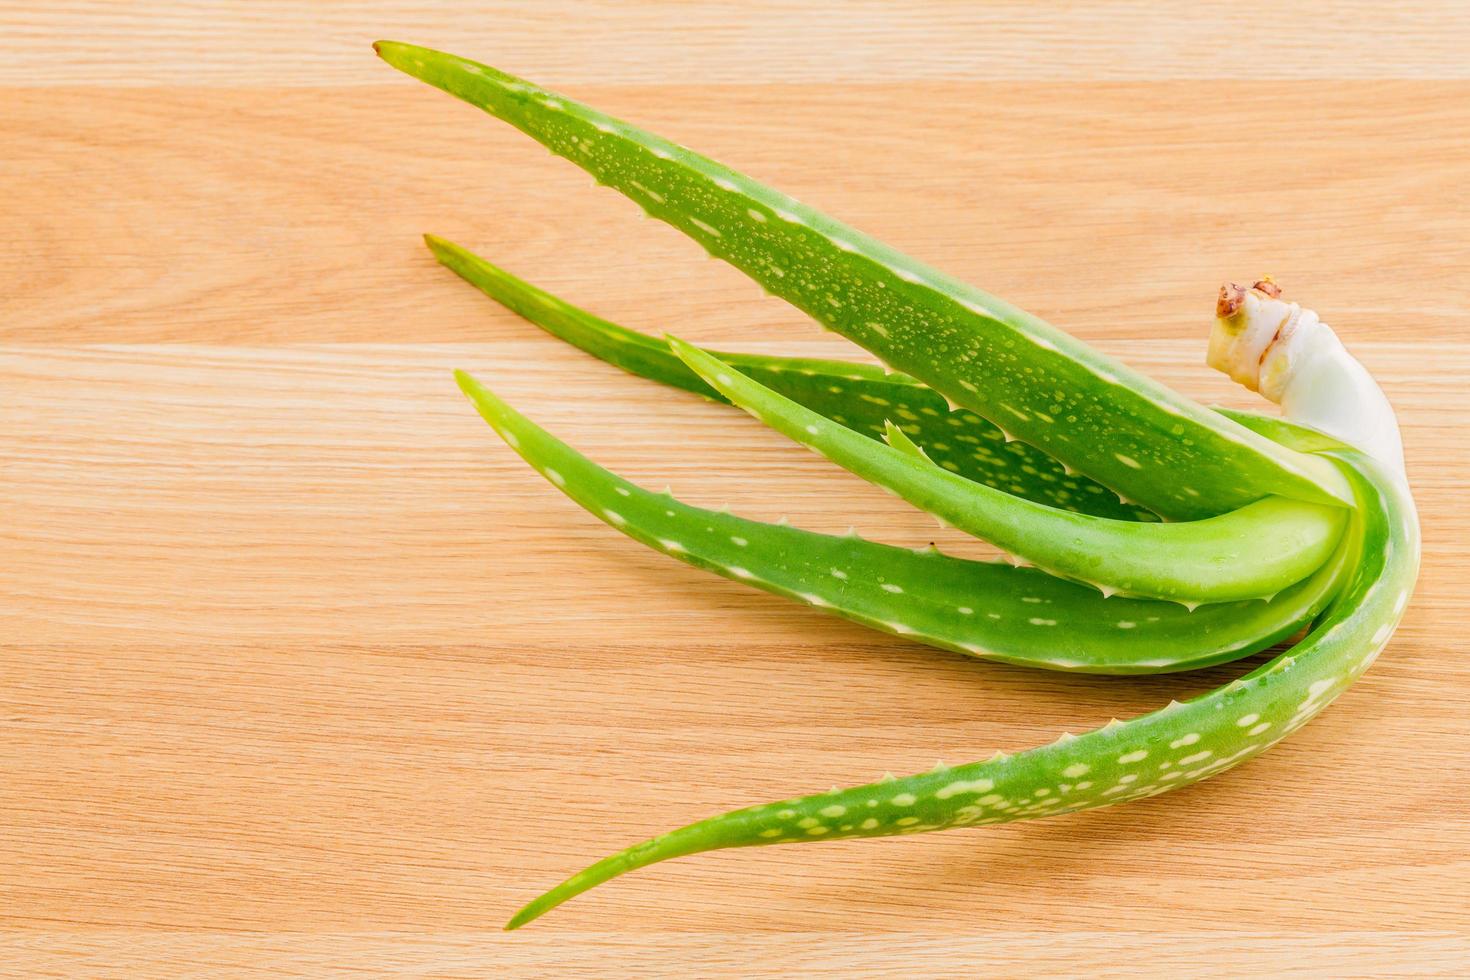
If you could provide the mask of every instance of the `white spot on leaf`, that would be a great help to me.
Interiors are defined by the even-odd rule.
[[[969,781],[957,781],[940,788],[935,794],[936,798],[943,800],[962,793],[985,793],[994,788],[993,780],[983,778]]]
[[[664,203],[665,199],[662,195],[636,181],[630,180],[629,184],[657,203]]]

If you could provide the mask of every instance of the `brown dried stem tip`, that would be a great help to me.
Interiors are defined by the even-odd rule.
[[[1244,302],[1246,289],[1237,283],[1227,282],[1221,286],[1217,301],[1216,314],[1218,318],[1229,318],[1235,315],[1241,308]]]
[[[1279,298],[1282,292],[1281,288],[1270,276],[1266,276],[1254,283],[1252,288],[1262,293],[1271,298]]]

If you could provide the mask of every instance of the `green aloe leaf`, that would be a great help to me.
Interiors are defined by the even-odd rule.
[[[1246,656],[1288,637],[1318,612],[1331,595],[1339,563],[1328,562],[1314,575],[1268,602],[1257,600],[1204,606],[1192,613],[1177,603],[1101,596],[1096,590],[1061,580],[1033,568],[955,558],[931,549],[912,550],[872,542],[853,535],[831,536],[689,506],[664,493],[652,493],[591,462],[517,412],[468,375],[459,372],[458,384],[495,431],[542,476],[590,513],[626,535],[672,558],[888,633],[978,657],[1054,670],[1115,674],[1147,674],[1197,668]]]
[[[721,164],[562,96],[477,62],[413,45],[381,41],[374,47],[386,62],[515,126],[687,235],[779,296],[938,392],[1148,509],[1181,520],[1213,516],[1273,494],[1344,506],[1352,501],[1341,476],[1320,460],[1285,449],[1187,399],[1003,301],[924,265]]]
[[[740,809],[661,835],[597,862],[526,905],[506,926],[514,930],[600,882],[652,863],[714,849],[844,838],[890,836],[1038,818],[1137,800],[1207,779],[1257,756],[1315,717],[1368,668],[1389,640],[1407,602],[1419,568],[1418,530],[1412,502],[1396,476],[1358,451],[1326,453],[1340,462],[1360,497],[1348,539],[1347,578],[1335,602],[1298,644],[1248,675],[1194,699],[1014,755]]]

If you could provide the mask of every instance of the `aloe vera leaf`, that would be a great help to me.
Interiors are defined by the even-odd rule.
[[[374,48],[387,63],[501,118],[632,199],[652,216],[669,223],[788,302],[944,395],[1149,510],[1180,521],[1212,516],[1272,495],[1346,506],[1352,499],[1340,474],[1319,459],[1288,450],[1196,404],[1019,309],[908,257],[725,166],[548,90],[474,61],[416,46],[384,41]]]
[[[1145,674],[1191,669],[1244,657],[1289,636],[1319,611],[1331,594],[1333,564],[1266,603],[1258,600],[1205,606],[1191,613],[1176,603],[1118,597],[1104,599],[1097,591],[1052,577],[1040,570],[950,557],[931,548],[915,550],[880,544],[853,535],[831,536],[689,506],[664,493],[652,493],[596,465],[524,417],[467,374],[456,373],[459,386],[501,438],[557,488],[590,513],[635,540],[686,563],[891,634],[973,656],[1048,669],[1090,673]]]
[[[1360,500],[1347,539],[1346,580],[1337,598],[1299,643],[1248,675],[1197,698],[1011,756],[737,810],[653,838],[589,866],[523,907],[505,927],[514,930],[599,883],[652,863],[714,849],[854,837],[890,836],[1043,817],[1140,799],[1204,780],[1257,756],[1312,719],[1363,674],[1390,639],[1412,592],[1419,561],[1419,534],[1412,501],[1398,477],[1360,451],[1328,452],[1343,468]]]
[[[1268,497],[1222,515],[1192,522],[1157,524],[1116,521],[1056,509],[965,480],[901,450],[866,439],[759,384],[712,355],[670,337],[671,349],[723,396],[778,431],[867,480],[884,487],[948,523],[1054,573],[1110,591],[1197,604],[1267,596],[1311,574],[1331,556],[1341,536],[1347,513],[1344,509],[1281,497]]]
[[[719,357],[777,392],[864,435],[881,439],[885,423],[892,417],[938,466],[1005,492],[1072,511],[1123,520],[1155,521],[1155,514],[1122,501],[1112,491],[1078,473],[1070,472],[1039,449],[1008,439],[1003,431],[969,410],[952,411],[943,397],[906,375],[886,373],[882,368],[853,362],[720,352]],[[631,373],[721,401],[726,400],[675,356],[664,339],[637,332],[596,316],[518,278],[460,246],[434,236],[425,236],[428,246],[441,263],[492,298],[553,335]]]

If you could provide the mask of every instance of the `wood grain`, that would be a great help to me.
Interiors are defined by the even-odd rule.
[[[1423,0],[1393,7],[1373,0],[1203,0],[1093,0],[1036,5],[1019,0],[964,4],[940,0],[743,0],[738,5],[710,0],[554,0],[479,0],[472,6],[403,0],[356,3],[289,0],[177,0],[139,4],[96,0],[51,0],[43,4],[8,1],[0,7],[0,85],[271,85],[378,85],[382,70],[363,57],[364,45],[382,37],[455,51],[472,51],[549,85],[599,81],[692,86],[743,82],[905,84],[918,80],[1316,79],[1469,78],[1470,23],[1459,0]]]
[[[676,5],[487,4],[485,19],[397,1],[368,8],[178,4],[0,6],[0,413],[0,975],[226,975],[261,972],[451,975],[955,975],[1463,975],[1470,966],[1470,828],[1462,798],[1470,764],[1466,522],[1462,513],[1470,268],[1470,86],[1442,54],[1468,20],[1418,4],[1378,33],[1366,6],[1345,5],[1308,60],[1314,80],[1262,83],[1190,54],[1217,12],[1161,7],[1146,64],[1119,4],[1070,5],[1052,17],[1012,7],[923,6],[896,31],[894,8],[862,3],[834,28],[797,9],[789,38],[770,24],[774,7],[681,6],[688,46],[653,29]],[[514,936],[493,931],[515,906],[585,861],[654,832],[732,805],[1016,749],[1206,688],[1240,667],[1164,679],[1084,680],[977,663],[832,620],[647,553],[562,500],[494,439],[453,388],[448,370],[467,366],[556,433],[630,478],[756,517],[980,554],[975,546],[732,412],[629,378],[543,336],[433,265],[416,236],[443,233],[612,319],[738,348],[846,357],[852,351],[543,152],[453,101],[394,77],[361,53],[373,20],[572,87],[573,93],[723,159],[1025,306],[1204,401],[1251,403],[1199,362],[1216,282],[1271,271],[1344,334],[1398,405],[1426,535],[1424,574],[1403,628],[1373,671],[1324,716],[1260,761],[1199,786],[1121,808],[975,832],[710,854],[634,874]],[[1006,66],[1003,39],[1036,46]],[[1046,75],[1033,51],[1061,57]]]

